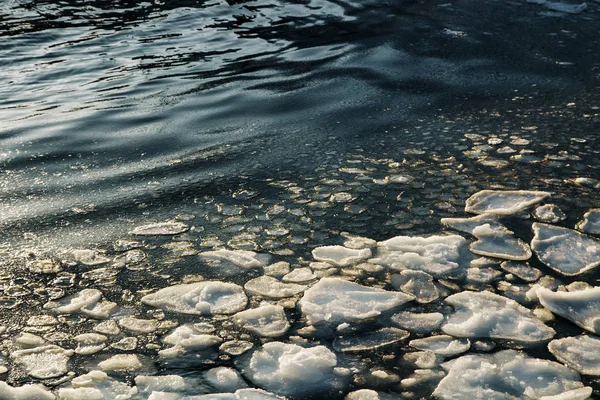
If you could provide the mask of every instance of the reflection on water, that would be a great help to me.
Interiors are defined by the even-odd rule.
[[[0,220],[4,226],[45,224],[54,225],[74,208],[91,210],[102,219],[140,203],[151,204],[156,197],[186,192],[221,175],[232,178],[295,161],[295,167],[316,162],[331,150],[343,154],[346,149],[327,140],[340,136],[359,145],[372,145],[372,134],[382,135],[377,140],[389,140],[419,124],[421,118],[461,104],[478,106],[480,100],[509,99],[524,92],[533,110],[544,95],[579,92],[595,79],[593,56],[597,40],[592,38],[595,9],[569,18],[542,17],[535,6],[489,0],[478,4],[466,1],[451,4],[442,2],[260,1],[38,1],[12,0],[0,3],[1,66],[0,143],[4,174],[0,183]],[[298,157],[297,147],[310,144],[309,161]],[[432,143],[427,137],[419,146],[424,152]]]

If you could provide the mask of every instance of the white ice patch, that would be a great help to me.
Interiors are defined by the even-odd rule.
[[[589,375],[600,376],[600,338],[590,335],[582,335],[575,337],[568,337],[551,341],[548,345],[549,351],[561,362],[585,375]]]
[[[222,262],[226,262],[245,269],[252,269],[267,266],[268,256],[259,254],[255,252],[246,250],[231,250],[221,249],[214,251],[209,251],[200,253],[199,257],[207,261],[214,260],[220,263]]]
[[[135,377],[135,381],[138,391],[145,393],[149,393],[157,391],[170,392],[178,392],[180,393],[190,389],[190,386],[182,376],[175,375],[149,376],[141,375]]]
[[[294,344],[288,344],[280,342],[271,342],[265,344],[253,353],[251,358],[243,372],[249,380],[258,386],[278,394],[300,397],[326,392],[332,389],[340,389],[345,387],[344,379],[334,373],[337,366],[337,360],[336,355],[324,346],[317,346],[305,348]]]
[[[156,331],[159,325],[159,321],[152,319],[141,319],[133,317],[125,317],[118,320],[118,324],[123,328],[128,331],[136,333],[150,333]]]
[[[367,287],[338,278],[323,278],[316,284],[306,291],[299,304],[303,314],[310,325],[321,324],[337,324],[363,320],[379,316],[383,312],[394,308],[414,299],[412,296],[397,292],[391,292],[376,288]]]
[[[549,267],[567,276],[572,276],[580,274],[600,265],[600,240],[584,235],[571,229],[538,223],[533,223],[533,230],[535,235],[530,245],[540,260]]]
[[[479,214],[512,215],[537,203],[549,197],[550,193],[538,191],[524,191],[526,190],[511,191],[483,190],[472,195],[466,202],[465,211],[472,213]]]
[[[34,385],[28,384],[17,387],[9,386],[5,381],[0,381],[0,398],[8,400],[55,400],[56,397],[46,388],[42,385]]]
[[[388,393],[380,392],[368,389],[363,389],[354,391],[347,394],[344,400],[396,400],[399,398],[396,396]]]
[[[513,350],[506,350],[489,355],[465,355],[442,365],[448,370],[448,374],[439,384],[433,394],[437,398],[445,400],[450,399],[491,399],[514,400],[526,398],[539,399],[545,396],[559,395],[574,390],[583,388],[579,374],[569,368],[555,362],[532,358]]]
[[[9,355],[15,364],[25,369],[26,373],[34,378],[45,379],[58,377],[66,374],[68,370],[67,363],[74,352],[73,350],[66,350],[58,346],[52,345],[48,345],[30,349],[14,351]]]
[[[277,337],[286,333],[290,327],[290,325],[286,317],[283,307],[277,305],[263,304],[258,308],[246,310],[233,315],[232,320],[241,327],[264,337]]]
[[[57,314],[76,314],[80,313],[92,318],[101,319],[107,318],[117,305],[111,302],[106,301],[102,302],[102,292],[96,289],[85,289],[76,294],[59,299],[59,300],[47,302],[43,307]]]
[[[105,256],[104,252],[98,250],[90,249],[69,249],[60,254],[61,260],[66,263],[74,265],[78,264],[82,264],[90,266],[105,264],[111,261],[111,259]]]
[[[247,298],[242,288],[235,284],[216,281],[205,281],[196,283],[175,285],[160,290],[152,294],[144,296],[141,300],[144,304],[170,311],[187,314],[201,315],[224,314],[233,314],[245,308],[247,303]]]
[[[163,338],[162,343],[173,346],[173,347],[165,350],[159,351],[159,355],[162,356],[180,355],[189,352],[194,352],[198,353],[207,350],[216,345],[222,343],[222,339],[216,336],[204,333],[201,329],[197,329],[194,325],[183,325],[174,329],[174,330]]]
[[[208,370],[204,375],[204,376],[208,383],[216,390],[220,392],[233,392],[239,389],[246,388],[247,385],[235,369],[224,367],[219,367]]]
[[[92,333],[86,333],[75,336],[74,338],[78,343],[75,353],[84,355],[88,355],[96,353],[100,351],[106,347],[106,341],[109,339],[105,336],[100,334]]]
[[[98,363],[98,365],[103,371],[120,372],[131,372],[141,370],[144,366],[141,361],[137,354],[118,354]]]
[[[448,235],[446,236],[414,237],[404,236],[398,236],[382,242],[378,242],[378,256],[368,261],[369,262],[386,266],[392,269],[401,271],[407,269],[424,271],[436,277],[447,275],[458,269],[466,262],[461,254],[466,247],[468,241],[460,235]]]
[[[311,270],[312,269],[305,267],[301,268],[297,268],[292,271],[284,276],[283,276],[282,280],[285,282],[298,283],[303,283],[312,281],[318,278]]]
[[[562,211],[559,207],[553,204],[545,204],[547,205],[540,206],[535,209],[534,214],[535,218],[541,222],[550,223],[556,223],[565,220],[567,217]]]
[[[487,291],[479,292],[464,291],[447,297],[445,301],[455,307],[455,312],[447,317],[446,321],[442,327],[442,332],[457,337],[505,339],[527,342],[542,342],[550,339],[554,336],[555,331],[536,318],[532,312],[515,301]]]
[[[318,261],[327,262],[337,266],[347,266],[355,264],[365,260],[371,257],[371,251],[369,248],[361,249],[352,249],[342,246],[337,245],[335,246],[324,246],[315,248],[312,252],[313,258]]]
[[[539,269],[531,267],[529,264],[509,261],[506,261],[501,264],[501,268],[505,271],[516,276],[521,279],[528,282],[534,282],[538,280],[542,276],[542,272]]]
[[[197,395],[172,398],[175,400],[286,400],[286,398],[258,389],[245,388],[237,390],[235,393],[216,393],[201,395]],[[171,398],[166,398],[162,394],[155,398],[148,398],[148,400],[171,400]]]
[[[166,222],[156,223],[141,226],[134,228],[130,233],[134,235],[146,236],[163,235],[176,235],[185,232],[190,229],[187,225],[181,222],[171,221]]]
[[[420,339],[416,339],[409,342],[409,345],[419,350],[430,351],[437,355],[447,356],[451,356],[463,353],[469,350],[471,346],[469,339],[456,338],[446,335],[438,335]]]
[[[284,283],[270,276],[262,276],[257,278],[252,279],[245,284],[244,288],[249,294],[263,296],[263,297],[279,299],[294,296],[305,291],[307,287],[306,286],[292,283]]]
[[[600,234],[600,209],[592,209],[584,214],[583,220],[578,223],[575,228],[585,233],[591,234],[598,235]]]
[[[535,293],[541,304],[552,312],[573,322],[577,325],[593,333],[600,334],[600,287],[596,287],[579,291],[571,292],[554,292],[548,289],[541,287],[535,288]]]
[[[138,393],[137,388],[131,387],[124,383],[116,381],[111,378],[105,373],[101,371],[91,371],[90,373],[76,377],[71,382],[71,387],[67,388],[61,388],[58,390],[59,400],[125,400],[134,398]]]
[[[470,249],[474,254],[511,260],[528,260],[532,254],[529,246],[517,238],[513,236],[513,232],[509,230],[497,220],[497,217],[486,214],[470,218],[442,218],[441,223],[457,230],[471,234],[480,240],[471,243]]]

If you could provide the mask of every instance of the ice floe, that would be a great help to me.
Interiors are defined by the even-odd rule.
[[[465,352],[469,350],[471,346],[469,339],[461,338],[456,338],[446,335],[438,335],[420,339],[416,339],[409,342],[410,346],[420,350],[430,351],[437,355],[448,356],[454,356]]]
[[[297,268],[292,271],[284,276],[283,276],[282,280],[285,282],[300,283],[304,283],[312,281],[318,278],[317,277],[310,268],[305,267],[303,268]]]
[[[198,362],[202,363],[206,360],[213,360],[217,355],[215,347],[224,341],[220,337],[206,333],[205,331],[193,324],[187,324],[178,327],[161,339],[165,345],[172,346],[159,351],[158,354],[163,362],[178,362],[183,365],[182,360],[186,360],[186,365],[190,363],[194,364]]]
[[[249,280],[244,287],[249,294],[278,299],[294,296],[305,291],[307,287],[306,286],[293,283],[284,283],[270,276],[263,276]]]
[[[393,274],[391,277],[391,283],[394,288],[408,294],[414,296],[416,301],[420,303],[429,303],[439,298],[439,291],[437,287],[433,282],[433,277],[425,272],[421,271],[405,270],[398,274]]]
[[[372,263],[383,265],[395,270],[401,271],[407,269],[424,271],[436,277],[448,275],[456,271],[467,262],[464,252],[468,241],[460,235],[436,235],[428,237],[421,237],[399,236],[378,243],[378,257],[368,260]]]
[[[96,289],[84,289],[76,294],[62,298],[58,300],[48,302],[43,307],[57,314],[75,314],[80,313],[92,318],[101,319],[107,318],[116,306],[116,303],[105,301],[101,301],[102,297],[102,292]]]
[[[553,340],[548,345],[548,349],[559,361],[584,375],[589,375],[600,376],[600,338],[592,335],[582,335],[575,337],[569,337]]]
[[[44,379],[58,377],[66,374],[68,370],[67,363],[74,352],[73,350],[67,350],[55,345],[48,345],[27,349],[14,351],[9,355],[15,364],[23,368],[27,374],[35,378]]]
[[[376,317],[383,312],[393,309],[414,299],[412,296],[399,292],[392,292],[364,286],[338,278],[322,278],[319,282],[306,291],[299,304],[303,314],[310,325],[323,324],[340,324],[346,322],[354,322]]]
[[[359,335],[347,336],[336,338],[333,343],[333,346],[336,351],[345,352],[357,352],[375,350],[383,347],[397,344],[405,339],[409,336],[409,332],[401,329],[393,328],[381,328],[380,330]]]
[[[286,333],[290,326],[285,314],[283,307],[277,305],[263,304],[260,307],[243,311],[233,315],[232,319],[238,326],[265,337],[277,337]]]
[[[575,390],[588,396],[574,398],[584,399],[591,395],[592,388],[585,388],[578,373],[567,367],[555,362],[528,357],[514,350],[506,350],[488,355],[465,355],[442,365],[449,372],[438,385],[433,394],[436,397],[444,400],[451,399],[538,399],[560,395],[560,399],[572,398],[569,393]]]
[[[533,230],[535,235],[531,243],[532,248],[540,260],[549,267],[567,276],[572,276],[580,274],[600,265],[600,240],[585,235],[571,229],[539,223],[533,223]]]
[[[205,372],[204,376],[207,382],[216,390],[220,392],[233,392],[239,389],[246,388],[247,385],[241,376],[235,369],[224,367],[216,367],[218,368],[213,368]]]
[[[59,400],[122,400],[133,399],[138,393],[137,387],[131,387],[125,383],[117,381],[109,377],[105,372],[99,371],[92,371],[87,374],[79,376],[71,380],[71,387],[59,388],[58,393]]]
[[[470,218],[442,218],[441,223],[454,229],[471,234],[479,240],[470,244],[470,250],[477,255],[513,260],[528,260],[532,255],[530,247],[519,239],[513,236],[513,232],[509,230],[497,220],[495,216],[485,214]]]
[[[415,333],[430,333],[439,330],[444,320],[443,314],[437,312],[431,313],[417,313],[406,311],[402,311],[393,315],[391,318],[392,323],[399,327]]]
[[[169,222],[164,222],[149,224],[137,227],[133,229],[130,233],[134,235],[145,236],[174,235],[179,234],[185,232],[189,230],[189,226],[181,222],[173,221],[167,221]]]
[[[258,386],[277,394],[288,395],[300,398],[306,396],[326,393],[343,389],[346,385],[345,374],[340,374],[336,355],[324,346],[302,347],[298,345],[279,342],[271,342],[265,344],[254,352],[243,370],[245,376]]]
[[[336,246],[324,246],[316,248],[312,251],[313,258],[318,261],[322,261],[330,263],[337,266],[347,266],[358,263],[367,259],[372,255],[370,248],[358,249],[352,249],[342,246],[334,245]]]
[[[510,261],[506,261],[501,264],[501,268],[505,271],[525,281],[530,282],[534,282],[538,280],[542,276],[542,272],[539,269],[531,267],[529,264],[525,263],[515,262]]]
[[[600,209],[591,209],[584,214],[583,219],[577,224],[576,229],[577,229],[585,233],[591,234],[598,235],[600,234]]]
[[[233,314],[245,308],[247,303],[247,298],[242,288],[236,284],[216,281],[204,281],[195,283],[176,285],[161,289],[154,293],[145,296],[141,299],[144,304],[170,311],[187,314],[205,315],[218,314]]]
[[[394,400],[398,398],[394,395],[389,393],[382,392],[378,392],[374,390],[368,389],[359,389],[361,390],[354,391],[346,395],[345,400]]]
[[[487,291],[479,292],[465,291],[448,297],[444,300],[455,308],[455,312],[448,316],[441,329],[447,334],[458,337],[477,338],[489,338],[515,340],[523,342],[541,342],[549,340],[554,336],[555,331],[543,323],[528,309],[522,306],[515,301]]]
[[[537,203],[549,197],[550,193],[540,191],[514,190],[501,191],[493,190],[483,190],[476,193],[466,200],[465,211],[472,213],[481,214],[512,215]]]
[[[573,322],[577,325],[593,333],[600,334],[600,287],[596,287],[579,291],[569,292],[555,292],[546,288],[540,287],[536,287],[535,293],[541,304],[554,313]]]
[[[99,334],[93,333],[86,333],[75,336],[74,338],[78,343],[75,353],[79,354],[88,355],[96,353],[100,351],[106,347],[107,336]]]
[[[42,385],[38,384],[27,384],[17,387],[13,387],[9,385],[4,381],[0,381],[0,398],[8,400],[54,400],[56,399],[55,395]]]
[[[140,370],[143,368],[143,364],[138,355],[134,354],[118,354],[98,363],[99,368],[104,371],[119,372],[131,372]]]
[[[268,261],[268,256],[259,254],[255,252],[246,250],[231,250],[221,249],[219,250],[203,252],[199,254],[200,258],[206,261],[212,261],[211,265],[220,265],[223,263],[227,263],[246,269],[260,268],[266,266]]]
[[[549,223],[556,223],[565,220],[567,217],[561,209],[557,206],[553,204],[548,204],[537,207],[534,211],[534,215],[536,219],[542,222]]]

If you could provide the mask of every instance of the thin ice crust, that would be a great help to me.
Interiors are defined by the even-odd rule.
[[[528,191],[524,190],[512,191],[483,190],[470,197],[466,202],[465,211],[476,214],[512,215],[535,204],[540,202],[546,198],[550,197],[550,193],[538,191]]]

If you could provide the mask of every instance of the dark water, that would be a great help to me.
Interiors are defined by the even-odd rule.
[[[197,229],[179,239],[205,250],[220,244],[266,252],[292,248],[299,264],[310,258],[310,249],[325,244],[338,244],[341,230],[381,240],[400,234],[429,234],[440,231],[439,218],[463,215],[464,200],[480,189],[547,189],[569,217],[562,225],[573,227],[586,209],[600,206],[594,179],[600,179],[600,3],[590,2],[585,12],[573,15],[549,12],[546,8],[520,0],[394,1],[296,0],[218,1],[167,0],[142,2],[129,0],[45,1],[5,0],[0,2],[0,223],[2,256],[7,265],[23,268],[23,254],[50,254],[68,247],[106,247],[138,225],[179,218]],[[148,240],[149,265],[144,273],[132,268],[104,284],[85,277],[69,288],[101,287],[109,300],[120,301],[124,289],[135,291],[179,282],[184,275],[196,273],[197,262],[178,258],[161,248],[169,239]],[[527,241],[532,235],[528,222],[509,227]],[[329,202],[333,193],[352,193],[352,204]],[[409,374],[387,359],[379,359],[403,378]],[[412,176],[411,182],[386,182],[390,175]],[[557,322],[559,334],[570,334],[573,328]],[[23,376],[11,376],[10,383],[22,384]],[[28,313],[44,303],[36,297]],[[227,278],[242,284],[248,276]],[[545,348],[530,351],[548,357]],[[14,308],[17,300],[1,297]],[[278,214],[277,205],[292,211]],[[12,316],[0,315],[3,324]],[[591,284],[599,276],[586,276]]]
[[[2,164],[0,222],[8,234],[19,236],[25,231],[55,235],[66,225],[86,231],[86,240],[107,239],[124,228],[117,217],[137,218],[140,203],[157,219],[175,214],[182,201],[219,177],[234,182],[241,175],[263,177],[281,169],[311,168],[322,162],[327,151],[337,153],[340,161],[355,147],[402,154],[403,147],[416,147],[428,154],[442,146],[449,155],[466,130],[495,132],[503,127],[540,126],[538,135],[555,141],[570,136],[591,136],[588,146],[594,147],[597,126],[598,47],[598,7],[593,3],[584,14],[568,16],[543,16],[544,8],[518,1],[397,2],[293,1],[274,2],[166,1],[158,2],[116,1],[5,1],[0,5],[1,69],[0,147]]]

